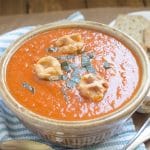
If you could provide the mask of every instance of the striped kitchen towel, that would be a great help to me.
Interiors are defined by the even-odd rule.
[[[0,98],[0,141],[2,141],[14,139],[28,139],[46,143],[50,145],[55,149],[61,150],[64,148],[53,145],[52,146],[50,142],[47,142],[40,137],[36,135],[27,129],[5,105],[2,98]],[[132,119],[130,118],[124,125],[122,129],[116,135],[109,139],[105,142],[95,145],[84,148],[82,149],[91,150],[110,150],[108,149],[115,150],[121,150],[130,140],[136,133],[134,125]],[[28,32],[37,27],[29,26],[27,27],[23,27],[7,33],[0,36],[0,55],[2,55],[5,51],[6,48],[13,42],[21,36]],[[74,21],[84,20],[84,16],[79,12],[76,12],[68,17],[67,20]],[[136,149],[141,150],[145,150],[145,148],[144,144],[142,144]]]

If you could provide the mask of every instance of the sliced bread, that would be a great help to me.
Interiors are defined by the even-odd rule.
[[[114,27],[126,33],[132,37],[143,46],[144,45],[143,42],[143,30],[147,27],[149,26],[150,22],[150,21],[143,17],[144,16],[139,16],[133,15],[135,16],[129,15],[119,15],[116,20]]]

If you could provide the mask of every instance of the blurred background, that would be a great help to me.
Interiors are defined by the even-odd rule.
[[[8,15],[21,14],[26,14],[37,13],[54,11],[69,10],[74,10],[86,8],[106,7],[146,7],[150,6],[150,0],[0,0],[0,16]]]

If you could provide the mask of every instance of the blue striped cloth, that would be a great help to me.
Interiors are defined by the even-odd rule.
[[[38,136],[33,133],[26,128],[11,111],[7,108],[3,102],[3,100],[0,96],[0,141],[2,141],[14,139],[28,139],[43,142],[51,145],[51,143],[45,141]],[[136,133],[134,125],[132,119],[130,118],[124,125],[122,129],[114,136],[105,142],[92,146],[90,146],[82,149],[91,150],[107,150],[111,149],[114,150],[118,150],[122,149],[123,145],[124,147]],[[21,36],[33,29],[34,27],[29,26],[27,27],[23,27],[7,33],[0,36],[0,55],[2,55],[7,47],[14,41],[20,37]],[[67,20],[75,21],[80,20],[84,20],[84,16],[79,12],[76,12],[68,17]],[[145,150],[145,148],[144,143],[137,148],[139,150]],[[55,149],[62,150],[62,148],[54,145],[51,146],[55,148]]]

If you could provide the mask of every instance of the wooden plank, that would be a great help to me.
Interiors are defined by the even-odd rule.
[[[0,0],[0,15],[5,15],[16,14],[20,13],[18,14],[22,14],[26,13],[27,9],[26,11],[26,7],[27,1],[25,0]]]
[[[29,3],[29,13],[38,12],[43,12],[52,11],[63,10],[76,9],[85,8],[86,5],[85,0],[30,0]]]
[[[60,20],[66,18],[75,11],[73,10],[68,10],[66,11],[60,11],[44,13],[36,13],[25,15],[20,15],[4,16],[0,16],[0,34],[7,32],[14,29],[18,28],[22,26],[29,26],[43,24],[52,22]],[[94,8],[84,9],[80,9],[81,13],[84,15],[86,20],[89,20],[98,22],[108,24],[120,14],[125,14],[130,12],[141,11],[145,11],[150,10],[150,7],[146,8],[146,7],[139,8],[141,7],[136,8],[126,7],[109,7],[107,8]]]
[[[144,6],[143,0],[87,0],[87,6],[88,8],[95,7],[109,7],[114,6],[112,7],[121,6],[126,6],[135,7],[139,6],[137,7],[142,6]],[[148,1],[150,0],[146,0]]]
[[[146,6],[150,6],[150,0],[143,0],[145,5]]]
[[[125,6],[136,7],[140,7],[144,6],[144,4],[143,0],[122,0],[124,1],[120,0],[118,2],[118,6]]]

